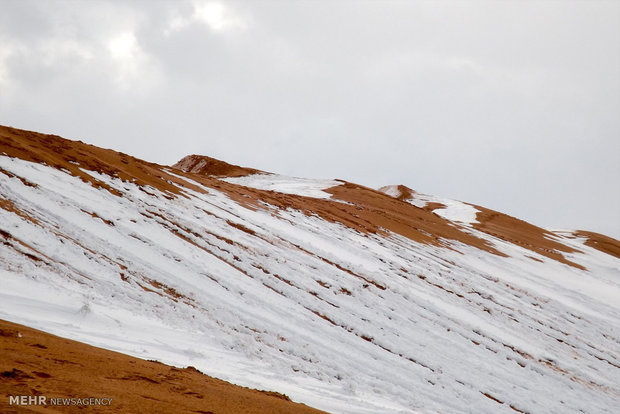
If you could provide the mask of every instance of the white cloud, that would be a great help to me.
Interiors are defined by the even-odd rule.
[[[182,30],[182,29],[190,24],[190,21],[182,16],[178,15],[176,15],[169,21],[168,26],[164,32],[165,35],[168,36],[172,33],[178,31]]]
[[[214,2],[208,2],[204,3],[195,3],[194,17],[196,20],[204,23],[215,31],[221,31],[237,29],[243,29],[247,27],[247,22],[239,16],[233,13],[233,11],[229,8],[220,3]]]
[[[164,33],[168,36],[174,32],[179,31],[193,24],[201,24],[206,26],[211,30],[215,32],[223,32],[246,29],[248,26],[248,21],[247,17],[243,17],[230,7],[219,2],[211,1],[195,1],[193,7],[193,12],[191,16],[186,17],[179,15],[174,16],[169,22],[168,26]]]
[[[140,52],[135,35],[130,32],[124,32],[111,39],[108,43],[108,48],[113,58],[123,60],[132,59]]]
[[[120,89],[125,90],[139,88],[143,90],[147,90],[154,86],[158,82],[161,75],[156,61],[142,49],[134,33],[130,31],[126,31],[118,34],[110,38],[107,43],[107,48],[112,61],[115,74],[114,80]]]

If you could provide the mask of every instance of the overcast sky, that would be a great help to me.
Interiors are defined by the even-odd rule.
[[[484,205],[549,228],[585,228],[620,237],[620,1],[549,2],[525,1],[394,2],[382,1],[257,1],[235,2],[199,1],[50,1],[0,0],[0,124],[51,133],[126,152],[149,161],[172,164],[189,153],[200,153],[238,164],[295,176],[345,179],[373,187],[402,183],[418,191]]]

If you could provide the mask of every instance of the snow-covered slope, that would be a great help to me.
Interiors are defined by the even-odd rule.
[[[379,190],[393,197],[400,199],[420,208],[426,208],[428,205],[434,213],[450,221],[461,224],[472,224],[477,222],[476,216],[479,211],[473,205],[455,200],[429,195],[418,193],[403,186],[390,185],[380,188]]]
[[[322,180],[291,177],[273,174],[253,174],[247,176],[239,177],[223,178],[224,181],[251,188],[274,191],[286,194],[292,194],[316,198],[331,198],[331,194],[327,193],[323,190],[339,185],[340,183],[334,180]]]
[[[276,390],[314,407],[341,413],[434,412],[616,412],[620,402],[620,265],[616,241],[591,233],[549,232],[479,207],[461,203],[382,193],[341,181],[307,180],[257,174],[230,179],[146,163],[118,153],[52,137],[5,128],[0,131],[0,318],[132,355],[178,365],[192,365],[206,373],[242,385]]]

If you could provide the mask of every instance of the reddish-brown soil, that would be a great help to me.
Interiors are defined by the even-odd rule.
[[[0,153],[25,160],[45,164],[59,169],[63,169],[96,187],[106,188],[113,193],[119,195],[115,190],[84,172],[80,168],[107,174],[125,180],[131,181],[143,186],[148,185],[175,194],[179,192],[179,188],[174,183],[180,180],[166,173],[160,165],[143,161],[123,153],[86,144],[80,141],[69,140],[53,135],[49,135],[2,126],[0,126]]]
[[[552,240],[556,235],[539,227],[530,224],[522,220],[482,207],[474,205],[479,211],[476,217],[478,222],[473,225],[474,228],[508,242],[516,244],[550,258],[583,270],[583,267],[566,259],[560,252],[570,253],[578,251],[557,241]],[[581,232],[577,235],[589,238],[587,244],[609,254],[620,253],[620,243],[608,237],[594,233]],[[406,201],[413,198],[415,191],[403,185],[398,185],[397,188],[400,193],[397,200]],[[431,212],[436,209],[446,207],[440,203],[428,203],[421,209]]]
[[[495,249],[487,242],[463,231],[451,222],[431,212],[372,189],[351,183],[346,182],[341,185],[325,190],[336,198],[353,204],[352,206],[344,205],[352,210],[348,213],[357,221],[363,223],[369,223],[372,227],[365,226],[374,232],[386,229],[419,242],[437,245],[445,245],[445,241],[452,240],[459,241],[499,255],[504,255]]]
[[[236,166],[207,157],[187,156],[176,164],[175,172],[188,177],[206,186],[223,191],[237,201],[251,208],[265,208],[259,201],[266,202],[276,207],[298,209],[310,215],[316,214],[331,222],[338,222],[365,233],[377,233],[384,229],[390,230],[419,242],[440,245],[444,242],[440,239],[461,241],[497,254],[501,254],[483,240],[462,231],[448,221],[430,212],[400,201],[380,192],[347,182],[328,190],[336,198],[356,204],[352,205],[325,200],[248,188],[218,180],[215,176],[224,174],[243,175],[260,171]],[[169,193],[171,197],[182,194],[181,189],[185,187],[205,191],[165,172],[167,167],[143,161],[125,154],[54,136],[0,126],[0,150],[8,155],[64,169],[97,187],[102,187],[118,195],[116,191],[82,171],[78,167],[103,173],[144,186],[149,185]]]
[[[3,198],[2,194],[0,194],[0,208],[18,215],[24,219],[28,220],[35,224],[39,224],[37,220],[26,213],[17,208],[14,203],[10,200]]]
[[[399,192],[399,194],[396,198],[401,201],[405,201],[412,198],[415,191],[403,185],[398,185],[397,188]]]
[[[573,234],[578,237],[583,237],[587,238],[586,245],[594,248],[607,254],[611,255],[615,257],[620,258],[620,241],[604,235],[598,233],[587,231],[581,230],[577,230]]]
[[[488,234],[509,242],[523,247],[542,255],[580,269],[585,270],[582,266],[566,259],[560,252],[572,253],[578,251],[570,247],[552,239],[557,236],[550,232],[519,219],[482,207],[476,205],[475,208],[479,210],[476,217],[478,222],[473,227]]]
[[[257,173],[262,171],[249,168],[241,167],[237,165],[233,165],[204,155],[188,155],[172,166],[183,171],[211,176],[228,177],[235,177],[244,176]]]
[[[52,335],[20,325],[0,320],[0,413],[40,412],[51,413],[60,412],[67,413],[89,411],[127,413],[218,413],[318,413],[322,412],[291,401],[287,396],[273,392],[255,390],[234,385],[205,375],[193,368],[180,369],[156,362],[143,360]],[[10,395],[40,395],[48,398],[82,398],[89,397],[112,398],[111,406],[90,407],[34,406],[9,406]]]
[[[78,167],[103,173],[144,186],[148,185],[168,193],[170,197],[184,196],[185,187],[202,193],[210,188],[225,192],[232,198],[248,208],[257,209],[266,209],[264,202],[276,208],[289,208],[298,210],[310,215],[317,215],[331,222],[337,222],[364,233],[381,233],[386,229],[421,243],[449,246],[449,240],[459,241],[498,255],[503,255],[488,242],[469,233],[457,224],[444,219],[431,211],[442,205],[428,205],[424,208],[418,208],[404,201],[414,191],[404,186],[398,186],[402,197],[395,198],[369,188],[346,182],[327,190],[336,199],[345,201],[349,204],[264,190],[253,189],[221,181],[216,177],[245,175],[261,171],[229,164],[209,157],[193,155],[186,157],[171,168],[144,161],[122,153],[55,136],[0,126],[0,153],[61,168],[96,187],[102,187],[117,195],[117,191],[87,174]],[[553,234],[523,221],[476,205],[480,211],[476,217],[480,223],[473,226],[477,229],[506,241],[511,242],[558,261],[580,268],[581,266],[566,259],[561,253],[577,251],[555,240]],[[617,252],[613,239],[588,232],[589,243],[607,253]],[[178,175],[190,178],[206,187],[198,187],[183,179],[167,173],[167,169],[172,169]],[[0,207],[12,208],[9,204]]]
[[[218,180],[222,176],[240,176],[260,172],[202,156],[187,156],[172,168],[147,162],[122,153],[55,136],[0,126],[0,153],[62,169],[86,182],[120,196],[119,192],[80,169],[96,171],[127,180],[143,187],[150,186],[167,193],[170,198],[185,196],[186,189],[204,192],[213,189],[221,191],[248,208],[257,209],[273,208],[272,214],[279,214],[279,209],[294,209],[309,215],[317,215],[330,222],[339,223],[365,234],[393,232],[420,243],[450,247],[450,241],[458,241],[498,255],[504,255],[489,242],[467,232],[464,228],[433,213],[442,204],[430,203],[421,209],[405,201],[414,193],[410,188],[399,186],[400,196],[395,198],[369,188],[347,182],[325,190],[333,196],[332,201],[250,188]],[[138,359],[49,335],[0,320],[0,412],[11,412],[6,395],[87,396],[113,397],[113,410],[120,412],[184,412],[221,413],[318,412],[307,407],[293,404],[281,395],[242,388],[205,376],[193,369],[180,369]],[[554,234],[518,219],[475,205],[478,210],[476,229],[571,266],[583,267],[566,259],[562,253],[578,252],[556,240]],[[620,241],[596,233],[579,231],[574,236],[587,238],[585,244],[616,257],[620,257]],[[143,289],[182,299],[173,289],[152,280],[144,280]],[[37,220],[0,195],[0,208],[19,214],[37,224]],[[169,168],[178,176],[189,178],[205,186],[201,187],[166,172]],[[9,233],[0,235],[9,244]],[[36,186],[20,178],[25,185]],[[251,230],[236,226],[252,235]],[[1,175],[12,175],[0,170]],[[87,212],[97,219],[106,220]]]

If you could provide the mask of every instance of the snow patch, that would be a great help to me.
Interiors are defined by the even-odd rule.
[[[476,216],[479,211],[471,205],[461,202],[453,200],[442,199],[442,203],[447,207],[433,210],[433,212],[446,219],[457,223],[470,225],[478,223]]]
[[[378,191],[382,192],[392,197],[397,198],[403,193],[400,190],[397,185],[390,185],[379,188]]]
[[[261,190],[268,190],[288,194],[297,195],[315,198],[330,199],[332,195],[323,190],[342,184],[334,180],[298,178],[274,174],[268,174],[260,173],[241,177],[232,177],[224,178],[221,180],[231,183]]]

